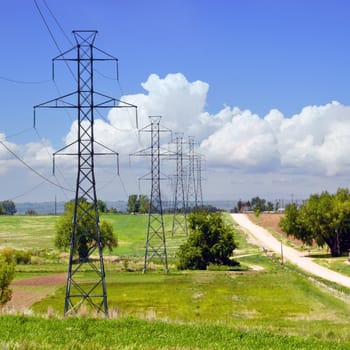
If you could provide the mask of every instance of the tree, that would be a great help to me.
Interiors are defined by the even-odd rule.
[[[31,216],[35,216],[39,214],[35,211],[37,210],[32,209],[28,209],[27,211],[26,209],[25,215]]]
[[[178,267],[180,269],[194,269],[205,270],[210,263],[220,265],[237,265],[236,262],[230,259],[233,251],[236,247],[234,240],[234,232],[232,227],[226,224],[221,213],[210,213],[204,210],[192,212],[188,217],[188,225],[190,232],[187,242],[181,245],[178,251],[179,262]]]
[[[127,209],[128,213],[137,213],[139,210],[138,196],[135,194],[131,195],[130,194],[128,198]]]
[[[323,192],[319,195],[315,194],[310,196],[308,200],[298,209],[295,204],[286,206],[285,216],[280,220],[280,226],[287,234],[292,235],[307,244],[311,244],[315,242],[320,246],[328,245],[332,256],[339,256],[347,251],[350,247],[350,194],[348,189],[338,189],[337,193],[332,195],[327,192]]]
[[[266,211],[270,212],[274,211],[274,206],[272,202],[268,201],[266,207]]]
[[[94,212],[89,203],[85,200],[80,200],[78,212],[78,217],[83,212],[90,212],[91,215],[83,215],[76,229],[76,236],[77,240],[76,245],[76,252],[78,252],[80,258],[86,258],[89,250],[96,243],[97,237],[97,229],[95,223],[95,219]],[[65,212],[59,219],[56,224],[55,246],[60,249],[67,250],[70,246],[74,208],[74,201],[70,201],[65,204]],[[118,245],[117,239],[113,233],[113,229],[112,224],[106,221],[102,220],[100,224],[101,242],[103,248],[107,247],[111,250]],[[89,235],[83,234],[89,229]]]
[[[1,254],[0,257],[0,306],[4,306],[7,302],[11,300],[12,295],[12,291],[9,287],[14,277],[15,271],[15,266],[13,262],[7,261],[6,260]]]
[[[106,213],[108,212],[108,208],[106,202],[103,201],[99,199],[98,201],[97,199],[97,204],[98,210],[102,213]]]
[[[137,196],[136,194],[132,194],[134,195],[129,195],[128,200],[127,209],[128,213],[140,213],[144,214],[149,212],[149,199],[147,195],[141,195]]]
[[[138,201],[139,213],[145,214],[149,212],[150,204],[149,199],[147,195],[139,195]]]
[[[15,204],[12,200],[7,200],[0,202],[4,210],[6,215],[14,215],[17,211]]]
[[[251,205],[255,213],[255,210],[258,210],[260,212],[264,212],[266,209],[266,200],[261,198],[257,196],[257,197],[252,198],[251,203]]]

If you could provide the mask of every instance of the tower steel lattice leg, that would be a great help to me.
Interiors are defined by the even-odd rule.
[[[175,177],[174,198],[174,208],[172,228],[172,237],[177,231],[181,231],[187,236],[188,233],[187,228],[186,210],[185,189],[185,173],[183,163],[183,133],[176,133],[176,173]]]

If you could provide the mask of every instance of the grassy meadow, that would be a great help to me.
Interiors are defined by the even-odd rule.
[[[62,319],[65,285],[52,286],[47,295],[30,306],[30,312],[37,316],[11,315],[4,314],[0,316],[0,342],[7,349],[111,349],[322,349],[350,349],[350,305],[345,296],[340,298],[327,289],[315,284],[306,276],[291,265],[281,266],[277,258],[267,257],[256,247],[248,243],[243,233],[236,229],[237,248],[234,255],[241,265],[238,271],[219,270],[212,267],[206,271],[177,271],[175,253],[178,246],[186,238],[180,234],[171,237],[171,216],[164,216],[171,273],[165,274],[161,266],[155,266],[145,274],[141,273],[147,222],[147,215],[124,215],[106,214],[100,218],[111,222],[118,236],[119,246],[106,255],[107,287],[110,319],[90,318],[84,311],[79,318]],[[54,228],[57,216],[15,216],[0,218],[0,247],[9,246],[18,249],[24,248],[53,251]],[[16,280],[42,275],[66,271],[66,258],[53,253],[32,264],[17,266]],[[35,292],[44,286],[14,286],[14,290]],[[17,229],[21,238],[16,237]],[[87,283],[90,276],[86,273]]]

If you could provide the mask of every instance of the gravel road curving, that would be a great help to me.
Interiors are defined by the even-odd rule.
[[[253,224],[245,214],[231,214],[233,220],[247,232],[261,247],[275,252],[280,255],[282,250],[284,259],[288,260],[302,269],[314,275],[346,287],[350,288],[350,278],[341,274],[321,266],[312,261],[312,259],[303,255],[303,253],[285,245],[283,245],[266,230],[260,226]]]

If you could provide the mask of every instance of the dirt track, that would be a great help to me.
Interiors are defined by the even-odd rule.
[[[311,258],[307,257],[301,252],[282,244],[266,230],[260,226],[253,224],[245,214],[231,214],[231,215],[235,222],[245,230],[257,243],[263,249],[268,249],[280,255],[283,250],[283,257],[296,265],[302,269],[314,275],[346,287],[350,288],[350,277],[348,277],[323,267],[313,262]]]
[[[6,305],[7,309],[11,310],[22,311],[27,310],[31,305],[47,296],[49,294],[54,292],[57,286],[63,285],[66,281],[66,273],[56,274],[46,276],[42,276],[16,281],[11,284],[13,291],[12,300]],[[25,287],[37,287],[41,286],[44,288],[28,288]]]

